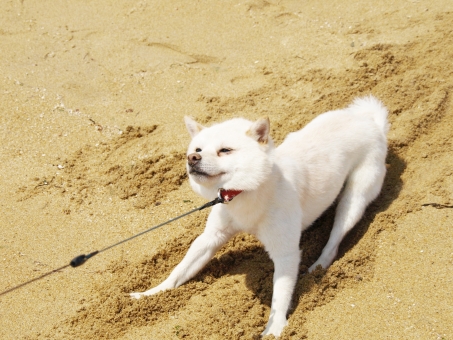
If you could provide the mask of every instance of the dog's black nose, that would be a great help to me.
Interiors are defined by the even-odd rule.
[[[200,154],[198,153],[193,153],[188,155],[188,164],[191,166],[193,166],[197,164],[202,158]]]

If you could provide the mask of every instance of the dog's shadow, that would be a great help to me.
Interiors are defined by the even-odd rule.
[[[272,283],[274,267],[272,262],[260,243],[255,239],[244,234],[238,235],[228,246],[229,250],[211,261],[197,276],[194,280],[203,280],[207,276],[219,277],[226,274],[232,275],[245,274],[247,287],[260,299],[261,303],[270,306],[272,297]],[[328,240],[334,219],[336,203],[320,216],[310,228],[302,233],[300,244],[300,248],[303,252],[300,267],[298,280],[293,298],[293,306],[289,314],[293,311],[301,297],[322,281],[328,271],[322,269],[315,271],[311,274],[307,274],[308,267],[314,263],[321,254],[323,248]],[[381,192],[377,199],[370,204],[362,218],[341,243],[337,259],[344,257],[363,237],[368,231],[377,214],[387,210],[390,205],[398,196],[402,187],[401,175],[404,171],[406,164],[390,146],[387,158],[388,169]],[[366,249],[368,253],[362,258],[354,259],[354,266],[366,265],[374,249]]]

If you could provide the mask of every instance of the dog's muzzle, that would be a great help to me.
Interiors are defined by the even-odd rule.
[[[194,167],[202,158],[200,154],[198,153],[193,153],[188,155],[188,164],[190,167]]]
[[[189,174],[197,176],[207,177],[211,176],[209,174],[204,171],[203,170],[201,165],[202,156],[198,153],[192,153],[187,156],[187,160],[189,167],[188,172],[189,170]]]

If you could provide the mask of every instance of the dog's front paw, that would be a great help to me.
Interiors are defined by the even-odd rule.
[[[153,295],[171,288],[173,288],[165,282],[163,282],[163,283],[159,285],[144,292],[138,292],[130,293],[130,295],[132,298],[139,299],[144,296],[148,296]]]
[[[135,293],[130,293],[131,298],[138,299],[139,299],[144,296],[145,296],[145,294],[141,292],[133,292]]]
[[[288,323],[286,319],[287,318],[276,318],[274,317],[273,319],[269,321],[265,329],[261,334],[261,336],[272,335],[274,335],[276,339],[277,338],[279,337],[284,328],[287,324]]]
[[[161,291],[162,290],[157,287],[156,287],[144,292],[138,292],[130,293],[131,298],[140,299],[141,297],[153,295]]]
[[[140,299],[141,297],[153,295],[161,291],[158,287],[156,287],[154,288],[144,292],[138,292],[130,293],[131,298]]]

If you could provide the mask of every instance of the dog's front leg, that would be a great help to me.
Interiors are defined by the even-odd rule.
[[[149,290],[142,292],[130,293],[131,297],[138,299],[143,296],[147,296],[155,294],[159,292],[177,287],[189,280],[199,272],[213,256],[218,249],[230,239],[233,235],[225,230],[211,230],[207,227],[205,231],[193,242],[184,258],[175,268],[166,280],[159,285]]]
[[[299,249],[295,249],[295,251],[286,255],[273,257],[274,267],[275,267],[273,283],[273,292],[270,316],[266,327],[262,334],[263,335],[267,335],[271,334],[276,337],[280,336],[283,329],[287,324],[287,320],[286,316],[291,302],[293,293],[297,278],[300,258],[300,254]]]
[[[302,213],[297,205],[291,206],[289,201],[288,208],[291,214],[284,210],[279,210],[274,215],[275,219],[261,228],[257,236],[264,245],[274,263],[273,291],[270,315],[267,325],[262,335],[272,335],[279,337],[283,329],[287,324],[287,313],[291,302],[294,289],[297,279],[301,255],[299,247],[299,241],[301,233],[301,229]]]

